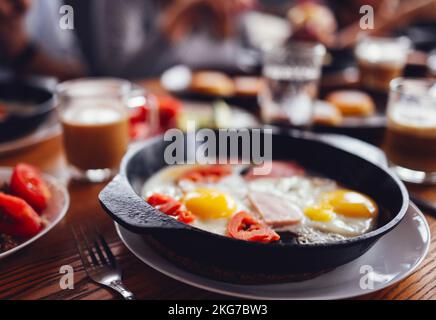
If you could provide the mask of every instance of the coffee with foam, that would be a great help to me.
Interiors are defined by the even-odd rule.
[[[391,101],[388,108],[388,128],[386,136],[386,151],[390,160],[397,165],[410,169],[427,172],[436,172],[436,84],[431,87],[424,87],[419,85],[418,80],[410,80],[401,88],[402,92],[395,92],[390,94],[395,96],[402,95],[401,98],[396,99],[391,97]]]
[[[395,78],[401,76],[406,62],[410,46],[410,42],[405,38],[380,38],[371,37],[361,40],[356,48],[355,52],[358,62],[360,73],[360,79],[362,86],[379,91],[388,91],[390,81]]]

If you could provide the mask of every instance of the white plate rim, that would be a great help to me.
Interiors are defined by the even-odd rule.
[[[59,213],[53,221],[41,231],[38,234],[10,250],[0,253],[0,260],[15,253],[20,250],[31,244],[37,240],[42,237],[55,227],[65,216],[69,208],[70,204],[70,197],[68,192],[65,186],[58,181],[57,179],[50,175],[44,173],[42,175],[45,181],[47,181],[62,193],[65,201],[64,205]],[[6,172],[11,173],[13,169],[8,167],[0,167],[0,172]]]
[[[213,287],[186,279],[179,275],[163,269],[158,265],[146,260],[144,257],[139,256],[125,240],[118,224],[114,223],[118,235],[123,243],[129,250],[132,253],[141,261],[157,271],[171,278],[191,286],[202,289],[207,291],[238,298],[272,300],[288,300],[292,299],[297,300],[310,300],[310,298],[299,298],[273,297],[230,292],[223,289]],[[428,253],[431,241],[431,235],[429,226],[423,213],[410,201],[409,210],[412,209],[414,214],[421,219],[429,236],[422,255],[409,270],[394,280],[386,282],[376,289],[366,291],[362,293],[352,294],[343,294],[319,296],[311,299],[320,300],[333,300],[353,298],[372,293],[382,290],[403,280],[415,272],[418,267],[426,257]],[[184,272],[191,273],[191,272],[184,270],[176,266]],[[377,241],[383,241],[383,238],[382,238]],[[395,228],[392,232],[395,232]],[[220,281],[212,280],[218,282]]]

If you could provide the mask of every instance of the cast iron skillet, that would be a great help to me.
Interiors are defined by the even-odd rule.
[[[0,142],[9,141],[24,135],[37,128],[50,114],[54,107],[53,94],[49,88],[41,81],[30,79],[0,79],[0,103],[7,105],[7,101],[22,104],[12,112],[6,113],[6,117],[0,117]]]
[[[165,142],[162,137],[158,137],[132,149],[123,160],[120,173],[99,195],[102,206],[113,219],[127,229],[138,234],[151,235],[165,246],[181,255],[212,265],[229,269],[250,272],[276,273],[301,273],[322,271],[344,264],[360,256],[373,246],[378,239],[398,225],[405,213],[409,202],[408,194],[403,184],[388,170],[369,161],[324,142],[317,135],[304,133],[276,133],[272,134],[273,150],[273,159],[289,159],[296,160],[307,169],[334,179],[348,187],[370,195],[385,210],[381,211],[379,227],[375,230],[361,236],[330,244],[300,245],[290,240],[267,244],[247,242],[216,235],[179,222],[148,205],[140,196],[142,187],[145,181],[158,170],[166,166],[164,159],[164,149],[171,142]]]

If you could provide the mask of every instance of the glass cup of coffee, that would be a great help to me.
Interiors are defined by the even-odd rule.
[[[385,150],[392,166],[402,180],[413,183],[428,184],[432,184],[436,183],[436,80],[397,78],[391,82],[391,86],[387,112],[388,122],[385,143]]]
[[[267,122],[285,122],[295,127],[306,127],[312,124],[313,116],[313,105],[318,93],[318,86],[321,73],[321,67],[326,51],[325,47],[321,44],[308,42],[293,42],[284,47],[277,48],[265,53],[263,68],[264,85],[259,94],[259,101],[261,108],[262,117]]]
[[[151,96],[147,95],[141,88],[125,80],[112,78],[84,78],[65,82],[60,84],[57,89],[60,119],[62,124],[65,154],[71,173],[71,177],[75,180],[94,182],[103,182],[114,176],[117,172],[122,158],[127,150],[129,142],[129,109],[142,105],[148,105],[152,114],[156,113]],[[155,117],[149,115],[150,133],[153,129]]]
[[[429,74],[429,76],[435,79],[436,79],[436,50],[433,50],[429,53],[427,63]]]
[[[395,78],[402,76],[411,47],[411,41],[406,37],[389,38],[377,37],[363,37],[358,43],[356,47],[355,52],[359,68],[360,78],[360,83],[365,88],[379,92],[388,92],[390,81]]]

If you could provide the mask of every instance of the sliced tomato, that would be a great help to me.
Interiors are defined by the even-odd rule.
[[[150,129],[148,125],[144,123],[138,123],[132,124],[132,122],[129,126],[129,133],[131,140],[146,139],[150,132]]]
[[[38,169],[28,164],[21,163],[15,166],[11,179],[10,186],[10,193],[23,199],[34,209],[38,212],[42,211],[46,208],[51,197],[51,193],[46,183],[42,178]]]
[[[176,217],[180,221],[186,223],[190,223],[195,220],[195,216],[188,210],[184,206],[181,202],[176,200],[169,196],[162,194],[157,193],[148,197],[147,202],[154,207],[164,213],[168,215]]]
[[[22,199],[17,197],[5,194],[0,192],[0,232],[11,236],[22,237],[31,237],[37,234],[42,229],[42,221],[38,214],[33,209],[28,203]]]
[[[182,103],[174,97],[170,96],[156,96],[159,108],[159,118],[161,127],[166,128],[174,126],[176,122],[176,119],[182,108]]]
[[[156,98],[158,109],[159,122],[160,130],[164,130],[176,126],[177,117],[182,108],[182,103],[178,100],[170,96],[157,96]],[[130,130],[130,137],[133,139],[141,139],[146,138],[149,133],[149,125],[148,120],[150,116],[150,107],[147,105],[142,105],[136,107],[129,110]]]
[[[158,209],[168,215],[175,216],[177,216],[183,206],[181,202],[174,200],[172,200],[164,204],[160,205]]]
[[[291,161],[272,161],[270,162],[266,162],[262,165],[250,167],[246,174],[243,176],[247,180],[252,180],[260,178],[271,177],[278,177],[276,178],[285,177],[300,176],[305,174],[305,170],[300,165],[295,162]],[[271,167],[271,171],[267,174],[263,175],[257,174],[253,171],[257,167],[266,167]]]
[[[251,216],[251,215],[244,211],[242,211],[235,214],[228,223],[227,230],[229,236],[236,239],[248,241],[267,243],[280,240],[280,236],[265,224]]]
[[[186,223],[188,223],[188,224],[194,221],[195,220],[195,216],[189,211],[185,209],[182,209],[177,212],[177,217],[179,221]]]
[[[157,193],[155,193],[148,197],[147,202],[154,207],[158,206],[156,205],[161,205],[166,203],[172,200],[173,199],[169,196],[163,194]]]
[[[201,166],[185,171],[178,179],[178,181],[185,180],[190,180],[194,182],[204,182],[211,183],[219,181],[222,178],[231,174],[232,170],[231,166],[227,165],[210,165],[206,166]]]
[[[146,121],[147,115],[147,111],[145,107],[146,106],[139,106],[129,110],[129,119],[131,124],[133,124],[142,123]]]

